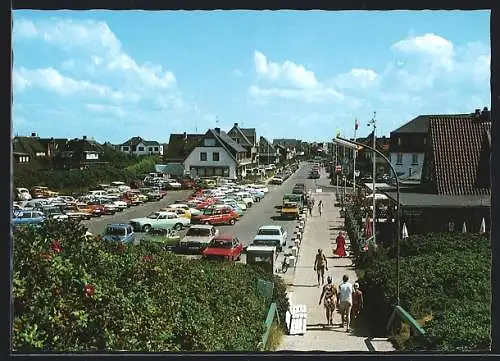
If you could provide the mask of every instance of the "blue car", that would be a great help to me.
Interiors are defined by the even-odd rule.
[[[135,236],[134,231],[131,225],[123,223],[117,224],[108,224],[102,236],[104,240],[108,241],[126,243],[135,243]]]
[[[265,194],[264,192],[259,190],[252,189],[248,191],[253,197],[255,200],[255,201],[259,202],[264,198]]]
[[[17,210],[13,213],[13,217],[11,223],[15,230],[18,226],[31,225],[41,225],[47,218],[42,212],[34,210]]]

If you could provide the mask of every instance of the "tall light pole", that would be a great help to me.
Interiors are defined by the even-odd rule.
[[[353,190],[354,194],[356,190],[356,164],[357,150],[355,149],[353,149]],[[355,121],[354,140],[355,143],[356,141],[357,135],[357,131],[359,124],[358,120],[356,118]]]
[[[373,151],[373,171],[372,175],[373,179],[373,190],[372,188],[373,194],[373,201],[372,226],[373,238],[376,243],[376,240],[376,200],[375,194],[376,174],[376,153],[377,152]],[[374,114],[373,118],[369,121],[368,126],[372,126],[373,128],[373,149],[376,149],[376,112],[374,112]]]

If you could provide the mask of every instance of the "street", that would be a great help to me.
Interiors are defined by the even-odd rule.
[[[322,185],[328,184],[328,180],[324,178],[324,174],[322,171],[322,179],[318,180],[308,179],[310,165],[306,163],[302,163],[297,171],[281,185],[268,185],[269,191],[261,202],[256,202],[247,210],[245,215],[233,226],[228,225],[222,226],[218,226],[221,234],[229,235],[233,234],[237,236],[244,246],[251,244],[256,233],[259,227],[265,225],[278,224],[283,226],[288,232],[288,242],[290,241],[296,226],[296,221],[292,220],[279,220],[280,208],[275,208],[281,205],[284,194],[292,191],[293,186],[297,183],[304,183],[307,189],[311,189],[315,184]],[[83,222],[92,234],[101,234],[104,230],[106,225],[110,223],[126,223],[133,218],[144,217],[151,213],[176,201],[191,195],[191,190],[185,191],[170,191],[166,197],[158,202],[150,202],[141,206],[133,207],[118,213],[112,216],[104,216]],[[143,233],[137,233],[136,238],[140,239]],[[181,237],[185,234],[186,230],[182,230]]]

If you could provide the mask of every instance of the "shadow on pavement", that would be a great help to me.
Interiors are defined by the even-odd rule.
[[[294,284],[287,284],[287,286],[296,287],[303,287],[318,288],[317,282],[316,284],[310,285],[302,285],[298,284],[300,285]]]

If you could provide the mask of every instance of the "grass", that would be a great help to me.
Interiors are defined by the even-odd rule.
[[[411,335],[410,330],[411,332],[411,326],[405,322],[403,322],[401,327],[401,331],[397,334],[390,337],[389,338],[393,345],[397,350],[405,350],[405,344],[409,339]],[[420,319],[416,321],[422,326],[424,326],[426,322],[432,320],[433,316],[431,315],[427,315]]]
[[[265,349],[265,351],[276,351],[281,344],[284,334],[285,334],[283,328],[277,323],[276,318],[271,326],[271,327],[267,343]]]

